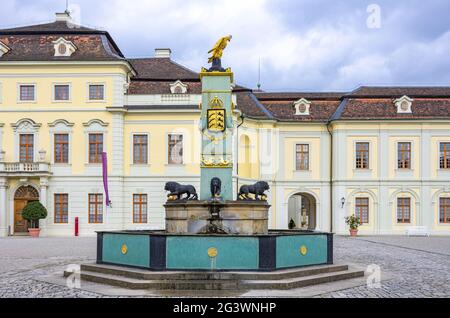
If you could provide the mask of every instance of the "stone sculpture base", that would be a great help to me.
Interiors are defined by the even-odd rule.
[[[164,205],[166,212],[166,233],[171,234],[208,234],[208,228],[214,228],[216,227],[223,230],[228,234],[238,234],[245,235],[268,234],[268,214],[270,206],[266,201],[226,201],[222,203],[216,203],[220,210],[218,219],[212,219],[211,210],[211,202],[207,201],[189,201],[183,202],[173,201]]]

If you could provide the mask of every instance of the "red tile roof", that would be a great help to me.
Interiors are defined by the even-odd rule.
[[[10,47],[11,51],[3,56],[0,61],[51,61],[64,59],[74,61],[89,61],[110,60],[125,59],[120,50],[108,32],[69,24],[63,21],[56,22],[8,29],[0,29],[0,40]],[[73,42],[78,49],[71,57],[66,58],[54,57],[54,46],[52,42],[61,37]]]
[[[173,81],[180,80],[193,80],[200,81],[199,74],[173,61],[169,58],[141,58],[139,59],[128,59],[128,60],[138,73],[136,77],[137,79],[156,80],[169,80]]]
[[[171,94],[170,88],[170,84],[174,84],[175,80],[169,81],[154,81],[132,80],[128,92],[129,95],[140,94]],[[197,82],[182,82],[188,86],[188,94],[201,94],[201,82],[199,81]]]
[[[397,108],[394,104],[394,98],[383,98],[349,99],[344,108],[339,118],[342,120],[366,120],[370,119],[374,120],[401,119],[450,119],[450,95],[449,98],[415,98],[412,104],[412,113],[410,114],[397,113]]]

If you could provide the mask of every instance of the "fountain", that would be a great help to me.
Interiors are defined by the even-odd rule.
[[[201,70],[202,96],[200,127],[202,138],[200,196],[194,186],[168,182],[165,188],[169,193],[165,206],[166,220],[166,231],[132,231],[98,232],[97,243],[97,265],[87,264],[82,266],[81,278],[133,288],[201,289],[240,289],[243,285],[229,283],[245,279],[245,272],[255,273],[251,277],[261,280],[277,276],[284,288],[291,285],[281,279],[300,277],[292,287],[305,284],[304,277],[306,272],[299,269],[308,266],[309,275],[322,274],[329,280],[334,276],[323,274],[336,272],[338,279],[360,276],[361,272],[350,271],[345,267],[333,265],[333,235],[329,233],[293,230],[268,231],[268,218],[270,206],[267,201],[268,182],[260,181],[253,185],[243,185],[237,195],[238,200],[233,200],[232,184],[233,156],[232,140],[233,130],[232,114],[235,106],[232,101],[233,74],[230,68],[222,68],[220,57],[231,36],[222,38],[211,52],[212,68]],[[123,276],[142,279],[146,282],[128,282]],[[272,272],[274,276],[257,277],[257,273]],[[139,276],[135,270],[126,270],[127,266],[144,270]],[[106,279],[104,275],[121,276]],[[163,281],[167,284],[156,284],[155,281]],[[270,288],[278,288],[273,282]],[[240,271],[242,276],[231,272]],[[289,269],[297,271],[282,272]]]

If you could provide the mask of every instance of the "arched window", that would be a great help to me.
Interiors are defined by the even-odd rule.
[[[440,197],[439,200],[439,213],[440,223],[450,223],[450,197]]]

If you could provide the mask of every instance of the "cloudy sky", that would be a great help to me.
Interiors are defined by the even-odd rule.
[[[105,29],[110,32],[127,57],[152,56],[155,47],[171,47],[175,60],[197,71],[206,64],[207,52],[219,37],[229,34],[234,38],[224,54],[223,65],[232,67],[239,84],[254,88],[258,80],[258,61],[261,60],[261,76],[262,88],[267,91],[324,90],[351,90],[360,85],[450,85],[450,1],[442,0],[265,0],[70,0],[71,8],[83,25]],[[52,21],[55,12],[65,10],[65,0],[1,0],[0,27],[7,27]]]

